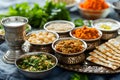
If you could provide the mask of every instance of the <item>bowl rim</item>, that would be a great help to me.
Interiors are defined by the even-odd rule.
[[[102,32],[100,30],[96,29],[99,33],[99,37],[94,39],[83,39],[81,40],[88,41],[95,41],[101,38],[102,36]],[[74,36],[73,36],[72,32],[77,29],[80,28],[82,28],[82,25],[81,27],[77,27],[75,28],[71,31],[69,32],[71,33],[69,33],[71,37],[78,39],[82,39],[80,38],[78,38]],[[92,28],[91,26],[90,28]]]
[[[77,3],[77,2],[78,1],[74,0],[74,2],[70,4],[66,4],[66,8],[70,8],[75,6]]]
[[[22,24],[16,27],[18,27],[22,26],[28,23],[28,18],[27,17],[19,16],[9,16],[11,17],[6,17],[0,20],[2,21],[0,23],[4,26],[6,26],[12,28],[11,26],[4,24],[4,20],[5,21],[8,19],[17,18],[21,18],[25,20],[23,21],[27,21]]]
[[[54,21],[50,21],[46,23],[45,22],[44,29],[51,32],[62,33],[66,33],[70,31],[75,28],[75,24],[73,22],[65,20],[52,20]],[[49,30],[47,29],[47,25],[52,24],[53,23],[67,23],[71,25],[72,29],[65,31],[57,31]]]
[[[109,18],[100,18],[102,19],[97,19],[92,21],[92,27],[97,28],[97,29],[99,28],[95,27],[95,23],[97,22],[101,23],[101,21],[108,22],[113,22],[117,25],[119,26],[115,29],[109,30],[102,29],[98,29],[105,32],[109,32],[118,31],[116,30],[120,29],[120,22],[116,20]]]
[[[53,55],[49,53],[45,52],[28,52],[22,55],[18,58],[15,60],[15,66],[16,66],[18,70],[23,71],[29,73],[37,73],[46,72],[51,70],[56,67],[58,63],[58,59]],[[46,70],[36,71],[37,72],[33,71],[28,71],[24,70],[19,67],[18,66],[17,61],[25,57],[26,56],[39,55],[40,54],[44,54],[50,56],[55,59],[55,64],[50,68]]]
[[[69,56],[76,55],[83,53],[87,48],[87,43],[81,39],[77,39],[70,37],[64,37],[66,38],[61,38],[57,40],[55,40],[52,44],[52,49],[56,52],[61,55]],[[81,41],[84,45],[84,49],[82,51],[74,53],[67,54],[63,54],[62,52],[56,50],[55,47],[56,43],[60,41],[62,41],[63,40],[77,40]]]
[[[119,8],[114,4],[117,4],[119,2],[120,4],[120,1],[117,1],[112,3],[112,8],[120,10],[120,8]]]
[[[26,36],[26,37],[30,35],[32,33],[45,32],[43,31],[55,34],[56,38],[55,40],[59,39],[59,35],[55,32],[45,31],[47,30],[42,29],[40,30],[32,30],[32,31],[27,33]],[[28,42],[32,45],[42,45],[40,46],[44,45],[48,45],[53,43],[54,41],[50,43],[44,44],[35,44],[30,42],[26,39],[24,40]]]
[[[77,6],[79,8],[77,9],[84,10],[85,10],[93,12],[93,11],[96,12],[104,11],[105,10],[110,9],[111,5],[112,6],[109,2],[105,2],[107,3],[109,7],[101,10],[96,10],[90,9],[86,9],[79,6],[81,2],[79,2]]]

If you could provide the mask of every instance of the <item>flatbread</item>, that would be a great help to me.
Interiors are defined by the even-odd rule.
[[[108,52],[113,55],[117,57],[120,57],[120,54],[116,52],[113,50],[111,50],[113,49],[104,44],[101,45],[96,47],[96,49],[97,49],[104,53]]]
[[[115,70],[119,67],[115,66],[114,66],[110,64],[105,63],[93,56],[89,56],[88,58],[87,56],[87,60],[97,64],[99,65],[103,65],[104,66],[112,69]]]
[[[109,47],[114,51],[120,54],[120,50],[119,50],[112,45],[107,42],[104,44]]]
[[[120,42],[119,42],[115,39],[112,39],[108,40],[108,42],[109,43],[115,47],[116,48],[120,50]]]
[[[107,60],[112,61],[110,62],[114,62],[120,65],[120,61],[116,60],[113,59],[109,57],[103,53],[100,52],[96,50],[92,51],[94,52],[100,56],[101,56]]]
[[[97,54],[95,53],[97,52],[93,52],[89,53],[90,55],[95,57],[101,61],[108,64],[112,64],[111,65],[119,67],[120,65],[120,64],[113,61],[108,60],[108,59],[101,56]],[[101,54],[103,53],[98,52]],[[104,65],[103,64],[103,66],[104,66]]]
[[[120,66],[120,42],[119,42],[115,39],[110,39],[112,40],[107,40],[109,41],[105,43],[100,45],[101,46],[97,46],[96,49],[89,53],[90,55],[91,56],[87,57],[87,60],[100,65],[110,68],[114,70],[118,69]]]
[[[112,58],[112,59],[120,61],[120,57],[116,56],[114,56],[116,55],[112,53],[112,50],[110,53],[109,49],[108,51],[106,45],[101,45],[96,49],[98,50],[104,54],[108,57]],[[120,55],[119,53],[118,55]]]

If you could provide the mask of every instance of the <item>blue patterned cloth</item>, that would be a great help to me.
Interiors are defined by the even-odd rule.
[[[4,54],[8,49],[8,47],[6,43],[4,43],[0,45],[0,80],[28,80],[28,78],[24,77],[17,69],[15,66],[16,65],[7,64],[3,62],[2,58]],[[60,68],[58,67],[57,67],[51,72],[52,73],[43,80],[69,80],[69,79],[73,72],[68,71]]]
[[[1,44],[0,47],[0,80],[31,80],[33,79],[29,79],[24,76],[24,75],[19,72],[15,66],[16,65],[7,64],[3,62],[2,58],[5,53],[8,49],[8,47],[6,43],[5,42]],[[70,80],[71,76],[75,73],[77,72],[70,71],[57,67],[54,69],[53,70],[50,75],[49,75],[45,78],[41,80]],[[120,74],[105,75],[90,74],[85,74],[88,75],[89,80],[120,80]],[[81,74],[83,73],[78,73]]]

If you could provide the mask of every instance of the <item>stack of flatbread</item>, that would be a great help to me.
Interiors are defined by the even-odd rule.
[[[119,42],[115,39],[110,39],[109,41],[105,43],[100,45],[101,46],[96,47],[96,49],[89,53],[90,55],[91,56],[87,57],[87,60],[100,65],[110,68],[114,70],[118,69],[120,66],[120,42]]]

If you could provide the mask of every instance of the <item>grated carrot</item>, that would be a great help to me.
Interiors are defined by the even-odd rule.
[[[99,37],[98,30],[94,29],[96,28],[91,28],[86,26],[82,26],[84,27],[78,28],[75,30],[74,30],[72,34],[77,38],[84,39],[95,39]]]
[[[80,7],[87,9],[96,10],[100,10],[105,9],[109,7],[107,3],[106,4],[105,0],[85,0],[84,2],[79,4]]]

